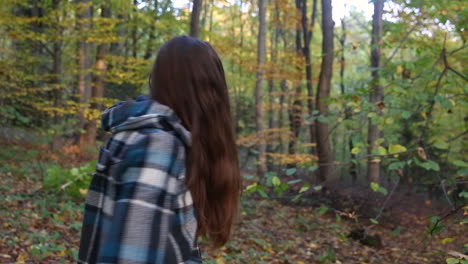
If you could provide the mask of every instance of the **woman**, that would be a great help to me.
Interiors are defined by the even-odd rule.
[[[240,179],[234,133],[232,127],[227,86],[221,61],[210,44],[190,37],[182,36],[170,40],[160,50],[152,70],[150,80],[151,98],[139,97],[134,101],[122,102],[104,111],[102,121],[103,130],[112,132],[112,136],[100,151],[98,163],[87,196],[81,238],[78,263],[169,263],[202,263],[196,237],[205,236],[216,246],[222,246],[230,237],[232,224],[237,212],[240,189]]]

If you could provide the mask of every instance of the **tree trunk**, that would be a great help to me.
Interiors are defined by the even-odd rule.
[[[148,59],[151,57],[154,47],[153,48],[155,37],[156,28],[155,24],[158,19],[159,19],[158,10],[158,0],[154,0],[154,20],[151,21],[151,25],[148,40],[146,50],[144,55],[144,59]]]
[[[266,172],[266,149],[264,139],[262,134],[264,130],[263,96],[264,67],[265,60],[266,54],[266,4],[265,0],[258,0],[259,26],[258,34],[257,53],[257,74],[255,92],[256,114],[256,125],[257,131],[260,136],[258,143],[258,151],[259,153],[257,170],[259,177],[263,176]]]
[[[89,71],[92,63],[90,55],[91,49],[91,43],[87,42],[86,39],[80,38],[78,45],[78,61],[79,67],[78,86],[80,97],[80,102],[82,111],[80,118],[80,125],[79,127],[84,129],[86,133],[80,133],[79,142],[80,147],[89,146],[94,142],[90,142],[89,138],[87,135],[89,127],[89,123],[86,119],[83,113],[87,111],[89,107],[88,106],[92,91],[91,90],[91,85],[92,77]],[[76,0],[77,3],[87,6],[82,13],[77,14],[78,24],[78,32],[88,32],[91,28],[92,6],[90,0]]]
[[[277,58],[280,28],[281,26],[279,21],[280,17],[278,4],[277,0],[275,2],[275,18],[276,22],[275,24],[273,33],[271,35],[271,43],[273,43],[273,46],[270,51],[271,61],[273,67],[269,67],[270,72],[268,80],[269,104],[269,111],[268,128],[273,130],[274,126],[274,120],[275,114],[274,105],[276,96],[274,96],[275,84],[275,76],[277,72],[276,69],[277,62]],[[270,144],[267,144],[267,153],[274,152],[273,142],[270,142]],[[274,170],[273,169],[273,165],[271,159],[267,159],[267,164],[270,171]]]
[[[342,18],[341,21],[342,30],[342,34],[339,41],[341,46],[340,67],[340,86],[341,94],[344,95],[346,94],[345,77],[346,59],[345,55],[346,35],[346,22],[344,18]],[[355,162],[351,162],[349,169],[349,173],[351,176],[352,183],[356,183],[357,179],[357,166]],[[351,159],[352,160],[356,160],[356,155],[351,152],[354,147],[352,139],[352,136],[348,136],[347,143]],[[352,110],[344,104],[345,120],[348,120],[352,118]],[[346,156],[346,144],[343,144],[344,147],[343,152]]]
[[[311,20],[311,26],[310,30],[308,26],[307,11],[307,0],[303,0],[304,2],[302,9],[302,24],[304,43],[304,48],[303,52],[305,57],[306,67],[305,66],[306,80],[306,84],[308,96],[307,103],[309,117],[313,115],[313,94],[312,71],[312,66],[311,57],[310,44],[313,38],[313,33],[317,11],[317,0],[313,0],[313,4]],[[316,143],[315,126],[315,121],[312,121],[309,126],[309,133],[311,146],[310,149],[310,154],[316,155],[316,148],[313,144]]]
[[[195,38],[199,38],[200,32],[200,15],[202,8],[202,0],[193,0],[193,4],[191,16],[190,27],[190,36],[194,37]]]
[[[53,66],[52,73],[54,77],[52,82],[57,86],[54,91],[54,107],[60,107],[62,100],[62,86],[61,88],[63,67],[62,57],[63,53],[62,46],[62,40],[57,36],[61,36],[63,33],[61,28],[57,26],[56,29],[57,31],[55,33],[58,39],[54,39],[53,46],[53,51],[52,55],[53,59]],[[55,135],[49,147],[53,150],[57,150],[61,144],[60,135]],[[52,0],[52,6],[53,10],[58,11],[60,7],[61,0]],[[61,120],[60,116],[58,114],[54,114],[54,119],[53,121],[55,125],[60,124]],[[57,16],[54,22],[58,26],[60,22],[60,12],[57,12]]]
[[[133,17],[134,23],[131,34],[132,46],[132,55],[135,59],[138,55],[138,34],[137,17],[136,13],[138,12],[138,1],[136,0],[133,1],[134,7],[134,15]]]
[[[324,100],[329,97],[330,93],[334,53],[334,23],[332,17],[332,9],[331,0],[322,0],[322,34],[323,38],[322,45],[322,50],[323,56],[322,60],[316,99],[316,105],[320,115],[327,118],[328,112],[328,107]],[[334,171],[333,160],[329,139],[329,134],[328,123],[318,121],[316,125],[317,147],[319,166],[318,177],[318,181],[321,182],[332,179]]]
[[[94,77],[94,84],[92,88],[92,98],[98,99],[104,97],[104,75],[107,69],[105,58],[109,48],[109,43],[101,43],[97,48],[95,68],[96,70],[96,74]],[[97,134],[97,130],[98,120],[93,120],[89,122],[89,127],[87,135],[88,137],[88,142],[95,144]],[[101,7],[101,18],[111,18],[111,13],[110,0],[103,0]],[[92,109],[100,109],[101,105],[97,102],[93,102],[95,103],[91,104]]]
[[[200,29],[204,29],[209,14],[210,8],[214,8],[208,4],[204,4],[206,5],[203,5],[203,13],[200,23]]]
[[[384,0],[374,0],[374,12],[372,25],[371,48],[371,64],[372,86],[370,94],[370,101],[376,108],[376,112],[379,117],[382,113],[379,104],[383,101],[383,89],[380,83],[379,73],[381,65],[381,42],[383,26],[382,17],[383,12]],[[377,141],[381,136],[381,132],[379,129],[377,124],[372,124],[371,118],[369,119],[368,136],[368,166],[367,175],[370,182],[380,182],[380,160],[378,157],[372,156],[374,149],[378,147]]]
[[[291,138],[289,142],[288,150],[288,154],[292,155],[296,153],[296,144],[299,138],[301,125],[302,125],[302,112],[301,89],[301,80],[298,80],[295,86],[294,93],[294,97],[292,106],[289,112]],[[296,50],[297,56],[301,57],[304,55],[303,50],[301,36],[301,29],[297,27],[296,32]],[[296,8],[298,12],[302,12],[302,7],[306,2],[303,0],[296,0]],[[293,164],[288,165],[293,167]],[[297,70],[300,70],[299,66]]]
[[[127,57],[128,55],[128,38],[126,37],[127,33],[128,14],[126,11],[124,14],[119,14],[118,13],[117,18],[121,20],[121,21],[117,27],[118,29],[118,37],[122,39],[126,39],[123,41],[115,42],[111,43],[110,49],[110,53],[114,55]]]
[[[286,80],[281,80],[280,84],[281,92],[280,96],[279,97],[279,104],[280,106],[278,114],[278,127],[282,129],[284,125],[284,117],[283,117],[285,98],[285,93],[286,95],[288,89]],[[283,153],[284,151],[284,145],[283,138],[281,135],[280,140],[280,148],[278,149],[278,153]]]

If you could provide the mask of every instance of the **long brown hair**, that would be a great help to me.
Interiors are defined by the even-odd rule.
[[[237,214],[241,182],[235,139],[232,124],[228,92],[223,66],[216,52],[210,44],[191,37],[181,36],[174,38],[162,46],[155,61],[150,77],[151,97],[159,102],[172,108],[176,113],[186,128],[191,131],[191,148],[188,152],[187,159],[187,184],[193,198],[197,214],[198,226],[197,235],[207,235],[216,247],[223,245],[229,239],[234,219]]]

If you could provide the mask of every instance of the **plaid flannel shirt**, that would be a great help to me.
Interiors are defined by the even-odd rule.
[[[143,97],[138,97],[136,101],[121,102],[103,112],[102,125],[105,131],[112,131],[112,136],[100,150],[97,166],[87,194],[78,259],[78,263],[92,264],[96,263],[143,264],[168,263],[202,263],[201,257],[196,240],[197,222],[192,197],[185,183],[185,170],[186,148],[190,148],[190,132],[185,129],[176,115],[169,107]]]

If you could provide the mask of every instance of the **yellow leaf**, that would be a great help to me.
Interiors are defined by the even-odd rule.
[[[396,72],[401,74],[403,71],[403,67],[400,65],[398,65],[396,69]]]
[[[81,189],[80,187],[79,191],[81,195],[82,194],[84,197],[86,195],[88,190],[86,189]]]
[[[24,264],[26,259],[27,259],[27,255],[23,252],[21,252],[18,256],[16,260],[16,264]]]
[[[225,263],[222,256],[221,256],[217,258],[216,259],[216,263],[219,264],[225,264]]]
[[[446,244],[454,241],[456,239],[452,238],[446,238],[441,241],[442,244]]]

